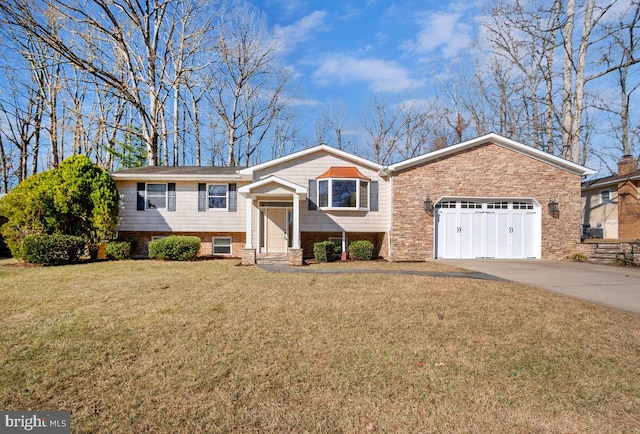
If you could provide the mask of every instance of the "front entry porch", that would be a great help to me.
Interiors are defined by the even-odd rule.
[[[259,257],[286,256],[291,265],[302,265],[302,251],[300,241],[300,203],[308,198],[306,188],[273,176],[242,187],[237,191],[246,199],[246,243],[243,255],[243,265],[254,265]]]

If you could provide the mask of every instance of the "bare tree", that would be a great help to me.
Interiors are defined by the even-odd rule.
[[[170,58],[170,38],[182,16],[171,12],[175,11],[179,2],[172,0],[150,0],[143,2],[132,0],[93,0],[89,2],[74,0],[47,0],[35,4],[24,0],[18,0],[8,3],[0,3],[0,10],[9,25],[21,29],[52,49],[67,62],[91,75],[135,108],[141,128],[141,133],[147,148],[148,164],[153,165],[158,164],[158,144],[160,132],[160,117],[173,82],[167,63]],[[53,13],[57,18],[57,26],[65,26],[66,32],[57,32],[47,17]]]
[[[368,139],[366,144],[369,149],[372,160],[380,164],[389,164],[394,156],[402,140],[402,136],[406,120],[403,116],[404,107],[401,103],[394,106],[387,105],[380,96],[376,96],[369,101],[362,114],[362,125]]]
[[[265,15],[250,4],[236,4],[224,18],[216,47],[218,55],[218,68],[214,73],[216,81],[208,96],[208,100],[218,115],[225,128],[227,153],[226,165],[233,166],[240,164],[242,153],[246,163],[265,137],[264,130],[268,129],[281,107],[280,99],[286,82],[286,75],[283,68],[278,67],[275,56],[278,48],[278,42],[273,33],[267,29]],[[245,146],[243,152],[237,144],[242,142]]]
[[[345,135],[345,131],[348,127],[349,117],[349,111],[346,105],[343,101],[328,101],[325,109],[314,122],[316,142],[328,144],[342,150],[348,150],[351,146],[351,141]]]

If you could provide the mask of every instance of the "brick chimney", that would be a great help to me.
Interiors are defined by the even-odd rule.
[[[640,206],[639,187],[640,181],[636,180],[633,181],[621,179],[618,185],[618,213],[619,239],[636,239],[640,238]],[[626,155],[618,162],[618,175],[622,177],[630,175],[638,171],[638,160],[634,159],[631,155]]]
[[[638,161],[630,155],[625,155],[618,163],[618,176],[625,176],[635,172],[638,170]]]

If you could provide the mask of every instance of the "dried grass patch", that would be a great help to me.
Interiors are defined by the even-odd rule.
[[[0,268],[0,409],[71,409],[74,432],[435,432],[627,432],[637,430],[640,403],[640,318],[511,283],[413,276],[345,274],[331,275],[269,273],[253,267],[235,267],[234,261],[203,261],[187,263],[129,261],[29,269]]]

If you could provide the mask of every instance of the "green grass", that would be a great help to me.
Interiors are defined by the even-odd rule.
[[[513,283],[383,274],[320,275],[271,273],[252,267],[238,267],[234,261],[163,262],[144,260],[39,268],[0,267],[0,409],[71,409],[73,432],[348,432],[640,432],[640,317],[577,301]],[[409,269],[443,271],[443,264],[404,264]],[[400,264],[385,264],[394,270],[404,267]],[[384,269],[385,263],[368,266]]]

